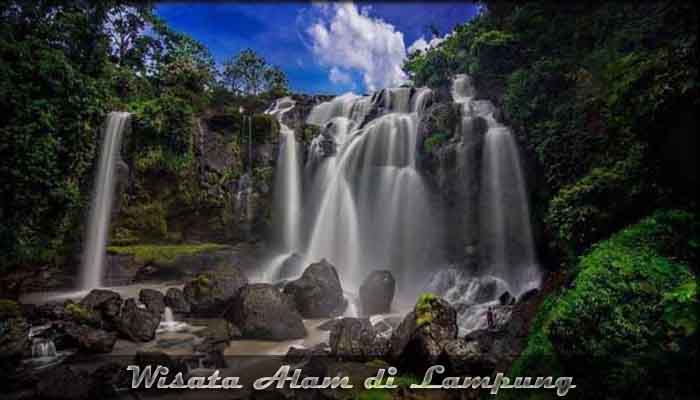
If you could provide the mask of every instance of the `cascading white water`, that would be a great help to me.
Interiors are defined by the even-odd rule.
[[[92,289],[100,286],[103,275],[105,252],[115,187],[115,176],[116,162],[119,153],[123,131],[128,121],[130,114],[125,112],[110,112],[106,120],[102,136],[102,142],[97,173],[95,177],[89,217],[85,239],[85,245],[82,258],[81,277],[81,289]]]
[[[55,345],[53,341],[49,339],[37,338],[33,339],[32,348],[32,358],[40,358],[57,357],[57,353]]]
[[[479,239],[483,272],[504,279],[516,295],[539,285],[541,276],[535,254],[531,227],[527,193],[516,142],[509,128],[498,122],[494,117],[495,107],[487,100],[474,100],[475,91],[470,78],[465,75],[459,75],[454,78],[452,94],[454,101],[462,106],[462,122],[464,131],[471,131],[464,125],[471,124],[476,118],[482,118],[486,123],[487,130],[484,137],[480,199]]]
[[[313,212],[306,215],[307,221],[312,221],[302,266],[326,258],[340,269],[345,288],[355,289],[372,269],[389,268],[395,273],[399,284],[410,282],[422,268],[436,262],[439,236],[435,234],[438,224],[428,199],[428,194],[422,178],[416,168],[416,142],[420,112],[424,110],[430,91],[426,89],[397,88],[384,90],[371,97],[347,94],[316,106],[309,115],[307,122],[320,126],[323,132],[312,144],[312,153],[309,161],[315,165],[308,205]],[[318,157],[313,148],[324,148],[324,141],[332,141],[333,152]],[[370,121],[365,121],[368,111],[381,104],[382,114]],[[412,285],[404,285],[405,290]]]
[[[283,235],[282,245],[285,252],[289,252],[299,248],[299,228],[301,208],[301,195],[302,185],[300,171],[299,151],[294,131],[285,124],[283,118],[285,113],[292,109],[296,103],[289,96],[276,100],[274,106],[266,112],[276,117],[280,125],[280,134],[282,141],[276,169],[279,173],[276,178],[275,185],[275,198],[278,202],[276,209],[280,216],[281,228]]]

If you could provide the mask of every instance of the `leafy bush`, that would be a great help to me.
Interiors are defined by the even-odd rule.
[[[697,248],[698,230],[684,240],[672,232],[678,227],[697,226],[696,215],[681,211],[660,211],[593,247],[591,251],[579,260],[578,273],[570,289],[549,297],[537,316],[525,350],[515,367],[560,368],[561,374],[574,375],[586,397],[595,396],[598,390],[603,390],[610,396],[648,395],[666,390],[683,388],[683,380],[692,359],[697,356],[697,344],[694,340],[698,302],[695,278],[679,255],[688,254]],[[671,386],[650,387],[639,382],[663,382]]]
[[[449,139],[450,135],[440,132],[432,135],[425,139],[424,143],[424,147],[426,152],[431,152],[434,148],[438,147]]]
[[[551,200],[549,209],[545,217],[545,222],[552,227],[559,243],[565,246],[571,254],[579,254],[594,242],[606,237],[620,226],[624,225],[644,210],[653,207],[653,203],[649,202],[650,195],[654,190],[649,178],[644,159],[644,150],[640,145],[631,149],[628,158],[607,167],[596,167],[585,177],[573,184],[565,187]]]

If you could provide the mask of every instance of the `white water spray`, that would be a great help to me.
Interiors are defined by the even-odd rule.
[[[81,279],[81,288],[85,290],[100,287],[103,275],[105,252],[115,187],[115,175],[116,163],[121,145],[123,131],[128,121],[130,114],[125,112],[111,112],[107,118],[102,137],[102,147],[100,152],[98,168],[93,187],[93,192],[82,260]]]

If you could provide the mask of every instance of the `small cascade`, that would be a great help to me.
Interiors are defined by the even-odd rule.
[[[486,100],[474,100],[475,91],[469,76],[459,74],[453,81],[452,93],[454,101],[462,106],[462,130],[464,134],[474,134],[472,128],[476,120],[481,119],[486,125],[481,163],[480,204],[465,207],[479,207],[479,237],[482,271],[506,281],[514,294],[520,294],[539,285],[541,276],[536,258],[530,222],[528,198],[517,145],[510,129],[496,120],[494,114],[496,110],[492,103]],[[480,160],[466,160],[466,162],[477,162]]]
[[[273,107],[265,112],[276,117],[280,125],[280,134],[282,141],[279,153],[276,170],[278,174],[275,180],[275,187],[276,211],[279,217],[283,250],[288,252],[298,249],[300,245],[299,241],[300,235],[299,228],[301,209],[301,196],[302,184],[300,172],[299,150],[294,131],[284,123],[284,115],[295,106],[294,100],[289,97],[284,97],[276,101]]]
[[[81,288],[87,290],[101,286],[104,268],[105,249],[108,236],[109,226],[116,181],[115,178],[116,162],[119,156],[123,131],[127,125],[130,114],[125,112],[110,112],[106,120],[102,136],[102,141],[97,172],[95,178],[89,216],[85,238],[85,245],[82,258],[81,275]]]
[[[176,321],[172,309],[169,307],[165,307],[161,321],[156,331],[157,333],[174,332],[180,332],[186,330],[190,327],[187,323],[183,322]]]
[[[36,338],[32,340],[32,358],[52,358],[58,356],[54,342],[52,340],[43,338]]]

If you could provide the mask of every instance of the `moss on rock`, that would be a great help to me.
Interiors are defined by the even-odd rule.
[[[215,251],[227,248],[226,245],[211,243],[203,243],[201,244],[189,244],[167,245],[148,244],[124,246],[109,246],[107,249],[108,253],[133,255],[138,263],[144,264],[150,262],[160,264],[167,264],[172,262],[179,257],[201,253]]]

